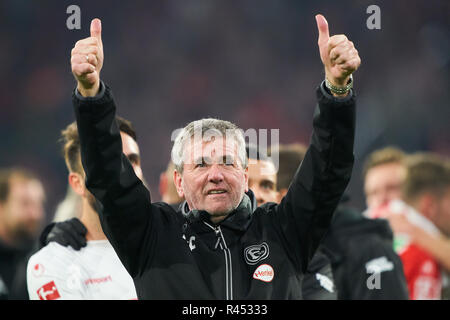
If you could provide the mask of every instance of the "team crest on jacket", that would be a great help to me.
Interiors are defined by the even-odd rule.
[[[258,263],[260,261],[267,258],[269,255],[269,247],[266,242],[263,242],[262,244],[250,246],[244,249],[244,253],[245,261],[250,265],[254,265]]]
[[[274,270],[271,265],[266,264],[262,264],[254,271],[253,276],[254,279],[260,280],[264,282],[270,282],[273,280],[274,276]]]

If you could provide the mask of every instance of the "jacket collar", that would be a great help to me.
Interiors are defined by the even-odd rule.
[[[250,189],[248,192],[244,194],[243,198],[237,208],[230,213],[224,220],[217,224],[218,225],[222,226],[239,231],[245,231],[250,223],[252,214],[257,207],[255,198],[253,193]],[[215,225],[210,221],[210,215],[207,211],[203,210],[190,209],[186,201],[185,201],[180,205],[179,209],[184,216],[190,224],[194,224],[200,222],[205,222],[211,225]]]

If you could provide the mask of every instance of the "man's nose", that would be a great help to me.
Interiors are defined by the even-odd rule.
[[[384,190],[380,195],[379,200],[378,206],[379,205],[384,205],[388,203],[391,199],[391,197],[389,193],[390,192],[388,192]]]
[[[218,183],[224,180],[223,170],[222,166],[216,164],[212,164],[214,165],[211,165],[208,173],[208,180],[211,182]]]
[[[386,193],[380,192],[375,198],[374,196],[372,207],[379,207],[385,205],[389,202],[390,199],[387,197]]]

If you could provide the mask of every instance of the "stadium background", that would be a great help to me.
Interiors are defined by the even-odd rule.
[[[105,60],[101,78],[112,87],[121,115],[133,121],[137,131],[143,160],[142,165],[154,201],[159,200],[158,187],[159,175],[169,160],[172,131],[198,118],[209,116],[230,120],[244,129],[280,129],[280,143],[308,142],[311,131],[316,87],[324,78],[317,46],[317,31],[314,15],[321,12],[328,19],[331,35],[345,33],[355,44],[362,59],[362,66],[355,74],[355,86],[358,96],[357,130],[355,151],[356,163],[348,190],[353,205],[360,209],[365,207],[362,191],[361,166],[368,153],[385,145],[395,145],[407,151],[431,151],[450,156],[450,87],[449,82],[450,60],[450,2],[445,0],[349,1],[250,0],[242,1],[233,0],[83,1],[52,1],[0,0],[0,167],[19,165],[34,169],[43,180],[47,193],[47,220],[52,219],[57,203],[66,195],[67,173],[58,142],[60,130],[74,119],[71,103],[71,94],[75,84],[70,68],[70,51],[76,41],[89,35],[89,25],[92,18],[98,17],[102,19]],[[376,3],[381,9],[381,30],[370,30],[366,27],[367,7]],[[73,3],[81,8],[81,30],[68,30],[66,8]]]

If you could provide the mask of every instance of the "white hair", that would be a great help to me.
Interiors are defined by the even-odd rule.
[[[186,145],[186,141],[199,138],[203,141],[211,141],[211,136],[217,136],[226,137],[227,139],[232,138],[236,142],[238,150],[238,157],[244,170],[247,166],[247,160],[245,140],[242,130],[240,129],[234,124],[228,121],[211,118],[207,118],[195,121],[194,121],[185,126],[178,134],[175,139],[171,154],[171,158],[176,170],[180,173],[183,173],[184,155]]]

